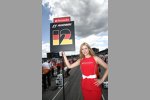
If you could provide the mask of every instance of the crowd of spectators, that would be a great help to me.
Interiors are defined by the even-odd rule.
[[[55,77],[57,77],[58,74],[62,74],[62,69],[64,69],[64,76],[65,78],[70,76],[70,73],[69,73],[71,69],[67,68],[68,67],[64,64],[62,59],[60,58],[52,58],[50,59],[46,59],[42,61],[42,87],[44,90],[48,89],[51,85],[51,79]],[[72,58],[74,57],[70,58],[69,57],[69,62],[72,63],[76,61],[77,59],[76,57]]]
[[[62,74],[62,67],[64,70],[64,74],[65,78],[70,76],[70,73],[69,73],[71,69],[67,68],[67,67],[63,62],[62,58],[50,58],[52,59],[47,59],[42,61],[42,88],[45,89],[46,89],[51,86],[51,79],[55,77],[57,77],[58,74]],[[108,54],[96,54],[96,56],[100,57],[102,60],[108,64]],[[73,63],[80,57],[76,56],[67,57],[70,59],[68,59],[70,63]],[[99,67],[99,72],[101,72],[101,70]]]

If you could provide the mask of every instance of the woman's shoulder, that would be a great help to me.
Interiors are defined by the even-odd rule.
[[[94,59],[98,59],[98,56],[93,56]]]
[[[100,59],[101,59],[101,58],[97,56],[93,56],[93,58],[94,58],[96,62]]]
[[[79,58],[77,61],[81,62],[84,61],[84,58]]]

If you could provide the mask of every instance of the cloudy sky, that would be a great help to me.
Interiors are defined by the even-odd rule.
[[[43,58],[47,57],[45,53],[50,52],[50,39],[49,41],[50,35],[50,31],[49,26],[51,22],[52,24],[53,18],[60,17],[70,16],[72,21],[76,22],[75,23],[75,41],[76,51],[72,52],[68,52],[65,54],[70,55],[75,54],[79,54],[79,47],[81,43],[86,42],[88,43],[93,47],[99,48],[99,50],[103,50],[107,48],[108,48],[108,0],[42,0],[42,56]]]

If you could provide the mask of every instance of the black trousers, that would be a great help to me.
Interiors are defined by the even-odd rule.
[[[50,71],[46,74],[42,74],[42,80],[43,88],[45,89],[49,86],[51,86],[51,72]]]
[[[53,69],[52,67],[51,72],[52,77],[54,77],[54,67]]]
[[[57,74],[60,74],[60,71],[61,67],[59,66],[57,66]]]

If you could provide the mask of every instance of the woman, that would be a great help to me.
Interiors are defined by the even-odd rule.
[[[108,67],[107,65],[103,60],[96,56],[95,55],[93,51],[90,46],[86,43],[82,43],[84,44],[81,44],[80,49],[80,59],[79,59],[75,62],[72,64],[70,64],[64,52],[63,53],[64,60],[68,68],[73,68],[80,65],[80,67],[82,74],[81,84],[82,92],[84,100],[102,100],[102,89],[101,85],[104,81],[108,75]],[[105,72],[102,78],[100,79],[97,78],[98,64],[105,68]]]

